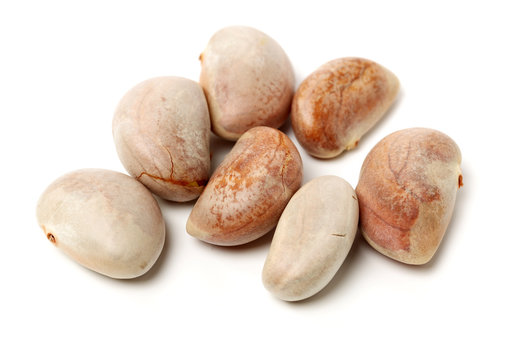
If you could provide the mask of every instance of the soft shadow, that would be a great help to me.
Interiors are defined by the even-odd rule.
[[[224,158],[230,151],[234,147],[235,142],[223,139],[211,132],[210,137],[210,147],[211,165],[211,169],[210,173],[214,172],[214,171],[223,160]]]
[[[157,198],[159,204],[162,210],[165,209],[171,208],[175,209],[192,208],[198,199],[198,198],[183,202],[179,202]]]
[[[200,245],[211,249],[216,251],[220,251],[236,253],[251,251],[265,247],[270,244],[274,235],[275,228],[264,235],[257,239],[245,244],[233,246],[224,246],[207,243],[198,239],[195,239]]]
[[[287,135],[293,133],[291,122],[291,119],[290,114],[285,121],[282,126],[278,129]]]

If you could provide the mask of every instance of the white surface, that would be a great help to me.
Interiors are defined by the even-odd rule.
[[[2,215],[0,353],[2,359],[53,358],[121,359],[184,358],[238,359],[243,358],[393,358],[509,358],[509,285],[508,184],[508,144],[510,61],[508,50],[509,21],[503,1],[459,2],[330,1],[292,2],[260,1],[227,3],[212,1],[196,4],[189,2],[104,2],[5,1],[0,4],[0,151],[3,169],[0,203]],[[275,299],[263,287],[260,275],[271,237],[237,248],[219,248],[188,237],[184,225],[192,204],[161,203],[168,229],[167,244],[152,272],[135,281],[115,281],[78,266],[49,243],[35,221],[35,205],[40,194],[51,181],[65,172],[84,167],[102,167],[125,172],[115,152],[111,131],[111,118],[117,102],[130,87],[152,76],[175,75],[198,80],[200,69],[198,56],[217,29],[232,24],[251,25],[267,33],[278,41],[292,60],[298,82],[325,61],[344,56],[360,56],[375,60],[395,72],[403,86],[398,101],[384,119],[360,141],[359,147],[333,160],[319,161],[303,153],[305,182],[319,175],[336,174],[356,185],[361,162],[374,144],[392,131],[413,126],[433,127],[448,134],[459,144],[463,154],[464,186],[459,192],[453,219],[436,257],[427,266],[410,267],[385,258],[358,238],[344,265],[326,289],[306,302],[287,303]],[[231,144],[215,140],[213,159],[217,165]],[[283,129],[295,140],[288,123]]]

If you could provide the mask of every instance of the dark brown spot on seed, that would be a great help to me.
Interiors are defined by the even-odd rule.
[[[48,234],[46,235],[48,240],[54,244],[56,244],[56,239],[54,235],[50,233],[46,233]]]

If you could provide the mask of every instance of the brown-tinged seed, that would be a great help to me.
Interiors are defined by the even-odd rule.
[[[237,245],[249,242],[258,238],[273,228],[290,198],[301,185],[302,175],[302,161],[297,149],[290,139],[279,130],[267,127],[255,127],[244,133],[213,174],[204,191],[197,201],[188,219],[186,227],[188,233],[201,240],[218,245]]]
[[[306,78],[300,85],[294,96],[291,115],[293,129],[299,142],[309,154],[321,158],[331,158],[357,146],[360,139],[386,112],[395,99],[399,88],[399,82],[396,76],[384,67],[370,60],[359,58],[339,58],[324,64]]]
[[[395,132],[382,139],[368,154],[362,166],[356,192],[359,200],[360,212],[360,224],[362,233],[370,245],[386,256],[408,264],[424,264],[430,260],[438,248],[452,216],[458,188],[462,183],[460,150],[451,138],[436,130],[421,128],[412,128]]]

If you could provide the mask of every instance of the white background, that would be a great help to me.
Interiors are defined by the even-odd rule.
[[[283,2],[258,0],[249,2],[93,1],[2,1],[0,8],[0,147],[2,174],[0,205],[2,222],[1,265],[0,350],[1,359],[53,358],[121,359],[198,358],[231,359],[289,358],[346,359],[390,358],[394,359],[463,358],[509,359],[510,324],[508,207],[509,197],[508,133],[510,92],[509,11],[503,7],[504,1],[430,1],[426,2],[364,1],[331,1]],[[304,182],[323,174],[341,175],[355,187],[363,158],[382,137],[398,129],[419,126],[435,128],[451,136],[463,151],[464,187],[459,190],[453,218],[439,251],[428,265],[417,267],[400,264],[379,254],[358,237],[345,263],[329,285],[320,294],[299,303],[284,303],[265,291],[259,276],[270,244],[270,236],[236,248],[219,248],[187,236],[184,225],[192,205],[160,201],[168,231],[166,246],[158,262],[147,275],[132,281],[112,280],[76,265],[47,241],[35,218],[35,204],[41,192],[57,177],[76,168],[97,167],[125,172],[116,154],[111,133],[111,118],[118,101],[129,88],[150,77],[171,74],[197,80],[200,72],[198,56],[215,30],[232,24],[249,25],[266,32],[280,43],[293,63],[298,86],[305,76],[327,61],[344,56],[362,56],[376,61],[393,71],[401,81],[401,92],[393,108],[360,142],[358,148],[326,162],[309,157],[299,146],[304,163]],[[214,165],[219,163],[232,144],[215,140],[212,145]],[[282,128],[295,141],[289,124]]]

